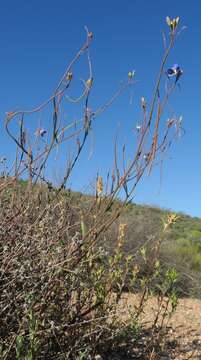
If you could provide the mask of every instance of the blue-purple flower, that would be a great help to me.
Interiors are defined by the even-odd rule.
[[[167,70],[167,74],[168,78],[175,77],[175,83],[179,80],[180,76],[184,73],[183,72],[178,64],[174,64],[172,67]]]
[[[40,128],[36,130],[35,135],[36,136],[40,137],[44,137],[44,136],[47,132],[45,129],[41,128]]]
[[[1,164],[5,163],[7,159],[5,158],[7,157],[0,157],[0,162]]]
[[[136,127],[136,131],[139,132],[141,131],[142,127],[141,125],[137,124]]]

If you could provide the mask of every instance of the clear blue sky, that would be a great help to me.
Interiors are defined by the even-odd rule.
[[[181,82],[181,91],[177,90],[171,104],[177,114],[183,116],[186,135],[175,144],[164,164],[161,188],[159,169],[139,186],[134,201],[157,205],[201,217],[201,117],[201,102],[200,98],[201,76],[201,27],[200,22],[201,2],[196,0],[159,0],[118,0],[87,1],[47,0],[40,1],[8,0],[1,3],[0,20],[0,40],[1,48],[0,85],[1,145],[0,156],[13,157],[15,149],[3,130],[3,122],[6,111],[22,108],[29,109],[37,105],[50,95],[66,66],[85,39],[84,25],[94,32],[94,40],[91,51],[93,62],[95,83],[92,98],[93,104],[100,104],[109,98],[130,69],[135,69],[138,82],[133,89],[133,104],[129,105],[130,93],[126,94],[114,104],[112,108],[98,119],[93,129],[93,134],[71,180],[71,185],[78,189],[90,189],[90,182],[94,179],[96,172],[111,168],[114,139],[119,123],[122,140],[131,141],[130,129],[135,126],[139,115],[139,103],[141,96],[145,96],[149,101],[162,54],[162,30],[167,30],[165,19],[167,15],[171,17],[180,16],[181,23],[187,27],[178,39],[169,61],[169,65],[179,62],[184,72]],[[94,142],[93,157],[88,161],[91,143]],[[48,126],[48,119],[44,119],[45,125]],[[57,170],[62,171],[62,162]],[[86,65],[81,63],[80,68]]]

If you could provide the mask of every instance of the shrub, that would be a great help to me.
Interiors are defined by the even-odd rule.
[[[84,147],[97,115],[106,110],[119,94],[133,83],[134,72],[129,72],[126,81],[112,98],[106,104],[94,111],[89,106],[90,94],[93,87],[93,77],[89,49],[93,34],[86,29],[87,35],[86,42],[69,65],[53,94],[46,102],[32,111],[9,112],[6,121],[6,130],[17,146],[16,160],[12,176],[2,175],[0,187],[1,192],[0,227],[0,258],[1,274],[0,317],[1,355],[2,359],[89,359],[98,355],[104,356],[103,346],[106,352],[126,343],[125,350],[131,338],[137,344],[142,326],[139,317],[155,283],[160,282],[160,288],[158,302],[159,306],[153,325],[148,344],[143,349],[144,359],[150,355],[159,344],[160,335],[155,336],[158,324],[163,325],[170,306],[173,311],[177,302],[175,288],[177,274],[173,268],[167,270],[162,282],[159,255],[163,234],[176,221],[174,216],[168,216],[164,223],[161,236],[153,241],[149,250],[144,240],[140,241],[134,254],[129,254],[123,251],[127,226],[120,216],[131,200],[136,187],[146,170],[150,173],[154,165],[169,147],[171,139],[175,139],[175,132],[181,131],[181,118],[168,119],[163,134],[161,121],[165,105],[177,85],[178,69],[175,69],[175,82],[168,81],[164,96],[160,97],[165,65],[177,34],[179,18],[171,20],[167,18],[169,29],[169,43],[165,50],[150,107],[143,97],[141,101],[143,120],[138,132],[134,158],[128,164],[125,160],[125,146],[122,151],[124,160],[122,169],[118,164],[117,145],[115,143],[115,165],[113,171],[105,181],[98,173],[94,195],[89,197],[66,190],[66,185]],[[74,141],[74,153],[68,161],[64,176],[58,188],[49,181],[46,171],[50,157],[59,149],[63,151],[66,141]],[[73,66],[83,53],[87,55],[89,71],[89,78],[84,83],[84,93],[76,99],[71,99],[67,93],[73,81]],[[35,133],[36,141],[28,138],[27,119],[48,106],[52,106],[52,127],[48,138],[43,142],[46,130],[40,127]],[[131,311],[131,321],[122,322],[117,313],[124,289],[131,292],[140,291],[141,297],[140,304]],[[66,99],[71,103],[79,103],[84,100],[84,107],[81,120],[77,123],[66,124],[61,118],[61,105]],[[114,224],[118,224],[113,240],[113,246],[108,254],[105,244]],[[11,129],[11,125],[15,119],[19,120],[19,131],[17,136]],[[122,202],[116,199],[121,192]]]

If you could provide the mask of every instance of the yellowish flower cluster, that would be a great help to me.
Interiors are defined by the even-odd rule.
[[[125,232],[127,225],[128,224],[122,223],[119,224],[118,235],[118,247],[121,247],[123,244],[125,236]]]
[[[102,194],[103,190],[103,180],[101,176],[98,176],[96,187],[97,191],[97,195],[99,198]]]
[[[164,222],[164,231],[166,231],[170,226],[171,225],[173,224],[178,220],[179,216],[175,214],[169,214],[167,218],[167,220],[168,221]]]

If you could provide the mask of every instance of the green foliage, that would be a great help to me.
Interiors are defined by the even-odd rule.
[[[163,238],[160,251],[160,262],[165,272],[168,267],[174,267],[181,275],[177,283],[179,295],[201,297],[201,292],[199,284],[201,280],[201,265],[200,261],[201,251],[201,219],[195,217],[195,218],[179,213],[179,217],[175,224],[163,235]],[[161,237],[162,225],[162,219],[166,218],[169,211],[144,205],[130,204],[120,218],[128,225],[128,230],[126,234],[126,240],[123,249],[129,253],[136,254],[136,250],[140,249],[145,261],[147,256],[150,257],[150,252],[152,251],[154,242]],[[111,234],[110,246],[113,247],[113,238]],[[143,244],[147,244],[145,248]]]

